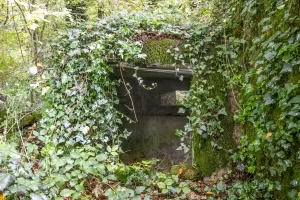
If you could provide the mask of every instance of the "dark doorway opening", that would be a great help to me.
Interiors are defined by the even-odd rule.
[[[143,85],[152,87],[156,85],[153,89],[142,87],[138,79],[132,76],[134,71],[127,70],[123,75],[125,80],[130,86],[130,98],[124,84],[120,84],[118,88],[118,94],[120,101],[120,111],[134,119],[132,112],[129,108],[131,104],[131,99],[133,100],[138,121],[135,123],[123,122],[123,128],[133,133],[122,143],[122,148],[125,153],[121,155],[121,159],[124,163],[129,164],[136,162],[143,159],[159,159],[163,161],[163,167],[168,167],[172,165],[177,164],[186,160],[186,155],[181,151],[176,150],[180,145],[180,138],[175,135],[176,129],[182,129],[187,122],[186,113],[180,112],[183,108],[182,103],[187,94],[190,87],[191,75],[191,71],[185,71],[183,80],[178,79],[179,74],[171,74],[176,70],[172,69],[163,69],[162,72],[157,68],[152,70],[147,68],[147,72],[143,71],[137,75],[142,76]]]

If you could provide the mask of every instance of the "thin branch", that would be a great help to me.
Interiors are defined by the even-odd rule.
[[[120,72],[122,80],[123,83],[128,95],[129,95],[130,101],[131,99],[132,110],[134,114],[135,120],[137,123],[138,121],[138,120],[135,109],[133,100],[130,94],[130,92],[128,88],[127,87],[126,83],[124,79],[121,65],[119,63]]]
[[[31,37],[32,35],[32,34],[30,30],[27,25],[28,23],[25,16],[24,12],[19,4],[15,1],[14,1],[17,6],[19,9],[23,18],[25,25],[26,28],[30,35]]]
[[[29,161],[25,145],[22,135],[22,133],[20,129],[19,123],[19,119],[18,121],[16,110],[15,113],[15,119],[17,126],[20,137],[21,138],[22,146],[24,152],[28,161]]]
[[[17,37],[18,43],[20,50],[23,62],[25,63],[26,62],[24,56],[22,49],[21,41],[19,35],[19,34],[17,30],[15,19],[14,15],[12,18],[13,20],[14,27]],[[13,9],[12,7],[12,14],[14,10]]]
[[[43,36],[46,25],[46,21],[43,21],[42,29],[40,33],[40,38],[39,38],[41,42],[43,37]],[[49,3],[49,1],[47,1],[45,8],[48,9]]]
[[[6,25],[7,21],[8,23],[9,15],[9,0],[7,0],[7,6],[6,13],[6,17],[4,22],[3,25]]]

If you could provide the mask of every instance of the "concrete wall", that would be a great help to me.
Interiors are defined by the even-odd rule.
[[[180,139],[174,134],[176,129],[182,129],[187,122],[187,118],[182,116],[138,116],[139,121],[137,123],[131,124],[126,123],[124,126],[132,132],[131,136],[123,143],[123,149],[127,154],[122,158],[126,158],[125,162],[132,162],[136,161],[140,159],[149,159],[153,158],[164,159],[164,166],[167,167],[176,164],[185,160],[185,156],[182,151],[176,151],[180,143]]]
[[[125,119],[123,127],[132,132],[131,136],[124,142],[122,148],[126,153],[120,157],[126,163],[131,163],[143,159],[149,159],[154,158],[163,159],[164,161],[163,166],[169,166],[184,161],[186,158],[182,151],[178,151],[176,150],[180,143],[180,139],[175,134],[176,129],[182,129],[187,122],[186,114],[178,113],[180,106],[171,98],[175,98],[175,91],[185,91],[189,90],[190,83],[190,79],[186,79],[182,81],[175,77],[173,78],[145,78],[143,84],[149,86],[154,82],[157,86],[153,89],[149,90],[144,88],[139,85],[137,79],[126,77],[126,82],[130,84],[131,90],[131,96],[135,105],[135,110],[137,114],[138,122],[129,124]],[[131,106],[131,101],[122,83],[118,89],[120,101],[120,106],[119,110],[134,119],[133,114],[125,105],[129,107]],[[169,103],[165,101],[171,101]]]

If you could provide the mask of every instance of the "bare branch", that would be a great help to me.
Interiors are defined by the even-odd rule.
[[[4,22],[3,25],[6,25],[7,21],[8,23],[9,15],[9,0],[7,0],[7,6],[6,13],[6,17]]]
[[[21,42],[18,31],[17,30],[15,19],[14,15],[12,18],[13,20],[14,27],[17,37],[18,43],[20,50],[23,62],[25,63],[26,62],[24,56],[22,48]],[[12,14],[14,10],[13,9],[12,7]]]
[[[136,114],[133,100],[130,94],[130,92],[128,88],[127,87],[126,83],[124,79],[122,70],[123,70],[121,66],[122,65],[119,65],[120,71],[121,76],[122,80],[123,83],[129,97],[131,101],[132,108],[131,110],[133,111],[136,123],[137,121],[138,123],[138,119]]]

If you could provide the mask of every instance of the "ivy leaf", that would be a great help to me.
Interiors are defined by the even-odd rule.
[[[118,145],[114,145],[112,148],[112,152],[113,150],[114,152],[118,150],[119,146]]]
[[[281,71],[279,72],[281,73],[292,72],[292,66],[290,64],[286,63],[284,63],[284,65]]]
[[[47,200],[47,198],[43,197],[40,195],[33,193],[30,194],[31,200]]]
[[[96,156],[98,157],[96,157],[99,162],[103,161],[107,159],[107,155],[102,153],[102,154]]]
[[[182,189],[183,193],[186,194],[192,191],[190,189],[189,187],[185,187],[183,188]]]
[[[263,27],[262,30],[263,33],[267,31],[272,28],[272,25],[267,25]]]
[[[217,185],[217,188],[218,190],[223,192],[223,190],[224,192],[227,186],[225,183],[221,182],[220,181]]]
[[[227,115],[227,113],[225,108],[223,108],[219,110],[218,113],[220,115]]]
[[[288,192],[288,196],[292,199],[296,199],[295,198],[297,194],[297,190],[296,189],[292,189],[292,190]]]
[[[184,114],[185,113],[185,109],[183,108],[179,108],[178,113],[180,114]]]
[[[300,95],[297,96],[293,98],[289,101],[290,104],[295,103],[300,103]]]
[[[66,189],[65,189],[61,191],[60,194],[61,196],[65,197],[69,197],[74,193],[76,192],[74,190]]]
[[[167,189],[163,189],[162,192],[163,194],[167,194],[169,190]]]
[[[135,196],[130,199],[132,200],[141,200],[141,197],[139,196]]]
[[[6,189],[8,187],[12,180],[12,176],[10,174],[4,173],[0,173],[0,191],[2,191]]]
[[[164,189],[166,187],[164,183],[162,182],[158,182],[157,185],[160,189]]]
[[[143,186],[138,186],[138,188],[137,186],[135,190],[136,194],[141,194],[145,189],[145,187]]]
[[[175,182],[171,179],[166,179],[164,183],[168,186],[170,186]]]
[[[179,187],[177,187],[175,188],[177,193],[180,193],[181,192],[181,188]]]
[[[90,129],[88,126],[84,126],[79,129],[85,134],[87,134]]]
[[[80,192],[84,191],[84,186],[82,185],[76,185],[75,187],[76,191]]]
[[[265,52],[264,57],[268,60],[270,60],[274,58],[277,54],[275,51],[270,51],[266,53]]]
[[[275,103],[275,102],[274,98],[273,100],[271,96],[267,96],[263,99],[265,100],[265,105],[270,105]]]
[[[147,55],[145,54],[138,54],[138,56],[137,57],[142,59],[146,59]]]

